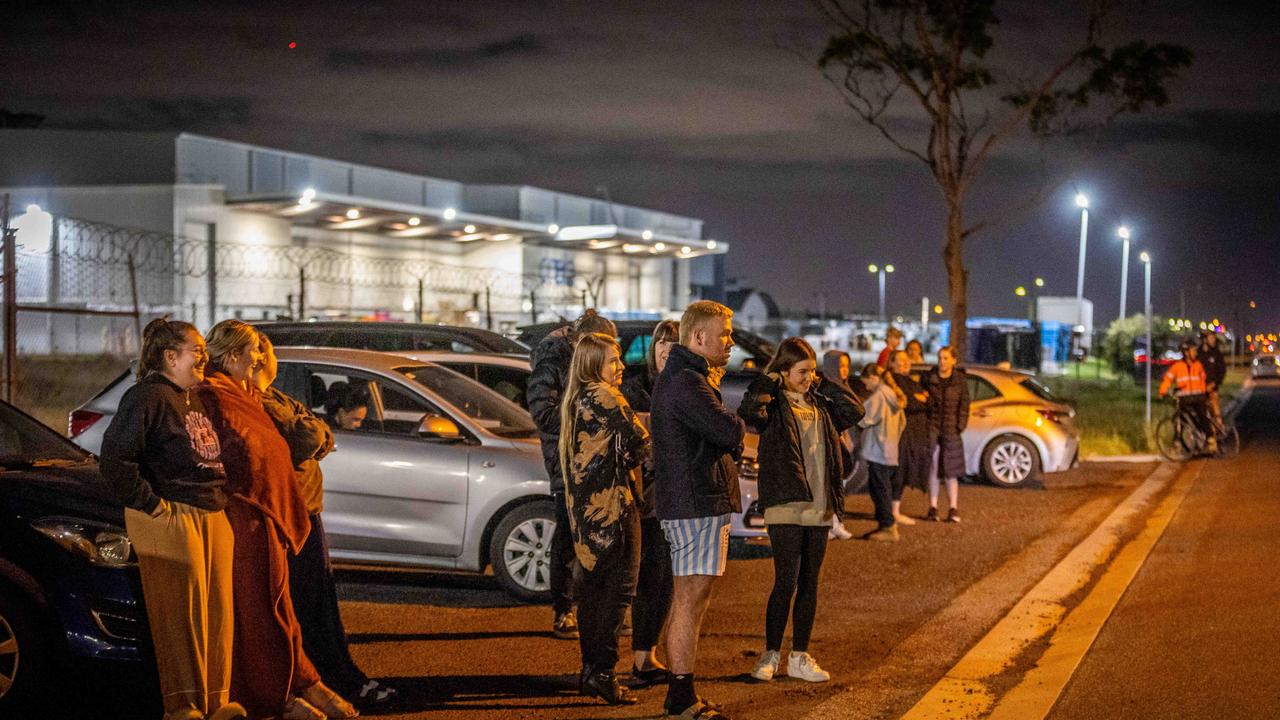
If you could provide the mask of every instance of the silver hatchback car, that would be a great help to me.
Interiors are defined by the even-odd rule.
[[[550,539],[556,523],[535,428],[528,413],[478,382],[437,365],[385,353],[344,349],[278,348],[279,370],[276,386],[323,416],[325,398],[341,383],[366,389],[369,399],[368,415],[357,429],[335,428],[337,450],[322,462],[325,478],[325,523],[333,559],[365,563],[445,568],[481,572],[489,565],[505,590],[524,600],[543,600],[549,593]],[[102,434],[132,378],[126,374],[88,403],[72,413],[73,441],[93,453],[100,449]]]

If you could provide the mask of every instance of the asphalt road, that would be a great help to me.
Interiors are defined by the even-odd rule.
[[[962,487],[963,524],[924,524],[902,529],[903,541],[895,546],[853,541],[831,543],[824,568],[817,624],[810,651],[834,675],[831,683],[811,684],[782,678],[769,685],[752,681],[748,674],[763,646],[763,615],[773,569],[765,548],[750,548],[735,559],[717,589],[700,644],[697,671],[700,693],[724,704],[734,718],[795,718],[834,694],[855,686],[884,663],[904,640],[914,636],[911,681],[925,688],[934,681],[927,672],[941,672],[1152,469],[1153,465],[1090,465],[1049,477],[1043,490],[1008,490],[980,485]],[[404,697],[397,708],[382,715],[397,718],[627,718],[660,716],[664,689],[644,691],[641,705],[615,709],[578,696],[575,686],[580,659],[576,642],[556,640],[549,634],[550,608],[511,603],[488,579],[418,572],[342,571],[343,609],[356,658],[368,673],[397,687]],[[1009,579],[961,616],[939,626],[930,624],[962,591],[999,570]],[[859,533],[872,528],[870,499],[860,496],[850,499],[850,529]],[[909,490],[903,505],[909,514],[924,514],[924,497]],[[630,656],[624,643],[622,670]],[[922,627],[933,637],[918,637]]]
[[[1280,472],[1280,381],[1259,384],[1237,420],[1245,442],[1241,455],[1230,461],[1208,463],[1073,677],[1050,717],[1060,720],[1076,718],[1280,718],[1280,594],[1280,531]]]

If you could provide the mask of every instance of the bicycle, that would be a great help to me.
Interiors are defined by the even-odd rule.
[[[1208,450],[1208,438],[1206,433],[1200,429],[1195,417],[1186,409],[1177,407],[1172,414],[1162,419],[1155,428],[1155,440],[1160,453],[1167,459],[1174,462],[1182,462],[1197,456],[1208,456],[1220,459],[1232,458],[1239,453],[1239,434],[1234,424],[1224,418],[1220,419],[1210,416],[1208,420],[1215,434],[1216,448],[1211,454]]]

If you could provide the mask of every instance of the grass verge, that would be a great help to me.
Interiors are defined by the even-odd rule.
[[[17,365],[17,388],[14,404],[40,421],[64,435],[67,431],[67,422],[70,411],[94,396],[128,367],[129,359],[107,355],[60,355],[56,356],[20,356]]]

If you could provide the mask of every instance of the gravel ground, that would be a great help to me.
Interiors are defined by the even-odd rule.
[[[763,646],[763,610],[773,577],[767,547],[741,547],[717,589],[704,626],[697,667],[700,693],[723,704],[733,718],[792,718],[801,716],[838,692],[854,687],[966,588],[997,570],[1038,539],[1064,534],[1061,552],[1097,522],[1081,523],[1079,509],[1098,521],[1154,467],[1147,464],[1090,464],[1048,477],[1044,489],[1010,490],[966,484],[961,493],[963,524],[923,524],[902,528],[903,541],[892,545],[852,541],[831,543],[824,567],[818,616],[810,651],[834,677],[828,684],[809,684],[782,678],[770,684],[754,682],[748,674]],[[371,676],[385,679],[401,691],[399,707],[379,715],[396,718],[611,718],[660,716],[664,689],[643,691],[641,705],[615,709],[576,695],[576,674],[580,661],[576,643],[550,637],[550,608],[513,603],[487,578],[426,572],[342,569],[340,576],[343,610],[356,658]],[[981,635],[977,621],[953,627],[954,637],[940,638],[934,658],[923,666],[942,667],[967,644],[954,639]],[[849,499],[849,529],[858,534],[872,528],[870,499],[864,495]],[[1010,587],[982,616],[998,616],[1001,602],[1010,607],[1026,587]],[[926,505],[922,495],[909,491],[903,505],[908,514],[922,515]],[[903,648],[915,653],[935,652],[918,637]],[[921,692],[937,678],[919,677]],[[624,664],[630,653],[624,642]]]

